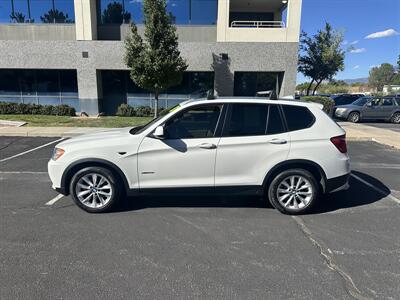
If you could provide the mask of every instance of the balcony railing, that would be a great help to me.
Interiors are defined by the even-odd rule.
[[[232,21],[231,23],[231,27],[242,28],[283,28],[285,27],[285,23],[282,21]]]

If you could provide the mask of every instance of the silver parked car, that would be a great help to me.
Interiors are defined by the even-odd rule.
[[[384,97],[362,97],[358,99],[354,102],[350,104],[337,106],[334,114],[336,118],[340,119],[344,119],[349,121],[355,123],[359,122],[363,120],[382,120],[389,121],[393,123],[400,124],[400,98],[392,96],[388,96]]]

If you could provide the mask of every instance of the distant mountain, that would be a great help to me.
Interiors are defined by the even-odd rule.
[[[342,80],[344,81],[348,84],[359,83],[368,83],[368,78],[358,78],[354,79],[346,79]]]

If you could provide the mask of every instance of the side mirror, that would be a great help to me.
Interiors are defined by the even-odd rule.
[[[163,126],[158,126],[155,130],[153,134],[154,137],[160,139],[162,139],[164,136],[164,130]]]

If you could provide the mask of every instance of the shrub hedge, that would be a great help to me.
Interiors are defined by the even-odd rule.
[[[319,103],[323,105],[323,110],[330,116],[334,115],[333,114],[333,108],[335,104],[334,100],[328,97],[318,96],[305,96],[300,98],[302,99],[300,100],[305,101],[314,102]]]
[[[75,116],[76,112],[74,108],[70,106],[66,105],[55,105],[57,106],[49,105],[45,105],[18,103],[4,102],[0,102],[0,114],[20,114],[43,115],[47,115],[70,116]]]
[[[137,117],[149,117],[154,115],[154,109],[153,109],[149,106],[145,106],[133,107],[127,104],[120,104],[122,105],[118,106],[116,114],[117,116],[130,117],[136,116]],[[161,114],[164,110],[163,108],[159,108],[159,114]]]

